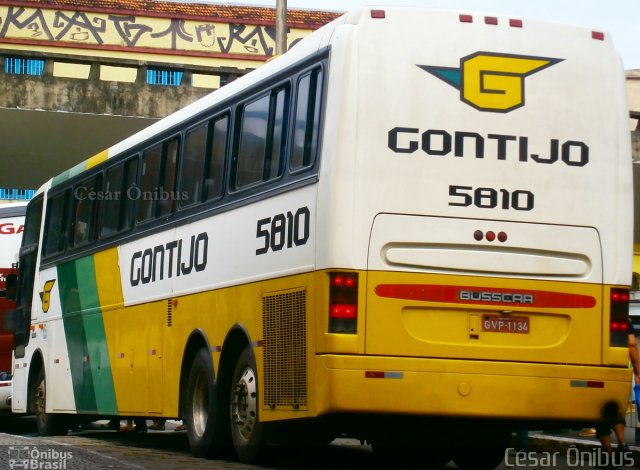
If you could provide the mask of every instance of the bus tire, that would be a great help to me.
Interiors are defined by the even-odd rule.
[[[45,436],[66,435],[69,428],[69,422],[66,415],[46,413],[46,380],[44,368],[40,367],[34,384],[33,395],[33,407],[36,420],[37,429],[40,436]]]
[[[201,348],[194,357],[189,373],[186,391],[184,420],[187,430],[188,440],[193,454],[198,457],[210,457],[219,450],[217,441],[219,437],[220,420],[217,396],[217,390],[211,358],[206,348]]]
[[[233,447],[240,461],[249,464],[258,462],[264,457],[265,451],[263,440],[263,424],[259,421],[258,410],[258,400],[259,394],[256,363],[251,347],[247,346],[240,355],[236,364],[231,384],[229,409],[230,415],[230,425]]]

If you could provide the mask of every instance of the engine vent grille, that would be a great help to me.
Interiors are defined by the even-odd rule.
[[[307,373],[306,350],[306,294],[304,290],[263,296],[263,337],[265,342],[264,351],[264,403],[267,408],[274,409],[281,407],[297,409],[305,409],[307,405]]]

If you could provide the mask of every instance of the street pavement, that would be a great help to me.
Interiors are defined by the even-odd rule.
[[[242,464],[233,458],[210,460],[194,458],[190,453],[186,433],[173,431],[181,422],[167,421],[165,431],[153,431],[136,435],[107,431],[101,428],[105,421],[90,424],[83,431],[65,436],[40,438],[35,434],[34,423],[27,420],[17,420],[11,431],[3,418],[0,422],[0,469],[29,469],[34,468],[65,469],[135,469],[166,470],[178,468],[228,470],[287,469],[348,470],[379,468],[370,446],[360,444],[358,440],[338,439],[320,456],[308,456],[300,460],[285,457],[272,462],[265,467]],[[528,452],[519,452],[514,449],[510,450],[498,470],[517,469],[552,469],[563,470],[596,468],[601,454],[599,441],[592,435],[585,435],[585,430],[548,431],[529,431]],[[640,461],[640,431],[636,439],[636,421],[627,423],[625,440],[630,446],[630,453],[624,461],[620,460],[617,466],[621,468],[638,468],[635,463]],[[452,462],[444,468],[456,469]]]

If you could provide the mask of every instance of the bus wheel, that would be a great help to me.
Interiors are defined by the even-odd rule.
[[[232,379],[230,395],[230,423],[233,446],[238,457],[243,463],[256,463],[264,456],[264,446],[262,441],[263,425],[258,418],[258,394],[257,371],[254,355],[251,348],[247,346],[238,359]]]
[[[33,395],[33,402],[37,428],[39,436],[46,436],[63,435],[67,434],[68,428],[68,422],[65,416],[57,414],[47,414],[46,409],[46,381],[44,369],[41,367],[38,372]]]
[[[184,419],[187,429],[189,443],[194,455],[198,457],[209,457],[217,451],[216,442],[220,425],[217,406],[216,391],[212,362],[207,350],[203,348],[198,351],[193,361],[188,378],[185,403],[186,407]]]

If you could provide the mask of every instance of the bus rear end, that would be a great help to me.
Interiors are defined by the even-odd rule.
[[[628,297],[632,252],[631,163],[622,68],[607,33],[510,17],[389,8],[360,11],[334,36],[328,89],[341,80],[341,90],[328,95],[319,199],[329,208],[319,221],[332,245],[319,244],[318,256],[326,291],[327,324],[318,336],[318,353],[327,375],[327,411],[387,414],[498,423],[507,427],[596,422],[610,406],[626,409],[631,377],[628,367]],[[345,302],[344,280],[336,282],[336,275],[352,279],[351,301]]]

